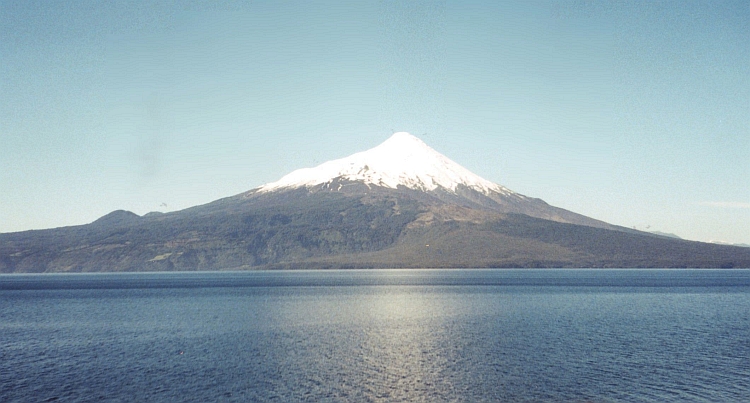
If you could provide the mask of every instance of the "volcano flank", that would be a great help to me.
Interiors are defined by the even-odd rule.
[[[750,267],[750,248],[686,241],[616,226],[547,204],[540,199],[524,196],[472,173],[408,133],[396,133],[377,147],[314,167],[297,170],[272,183],[227,198],[172,213],[139,215],[118,210],[86,225],[14,233],[0,234],[0,272],[160,271],[187,270],[464,267],[654,267],[698,267],[715,268]]]

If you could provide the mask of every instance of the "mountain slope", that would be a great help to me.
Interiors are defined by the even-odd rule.
[[[278,268],[475,267],[750,267],[750,248],[745,248],[669,239],[645,233],[617,231],[545,220],[519,214],[506,214],[440,202],[413,198],[404,193],[358,194],[293,189],[250,198],[234,197],[179,212],[140,218],[112,226],[90,225],[0,235],[0,272],[152,271]]]
[[[542,200],[527,197],[474,175],[408,134],[400,133],[374,149],[287,175],[278,181],[247,192],[177,212],[140,216],[124,211],[115,211],[88,225],[0,235],[0,272],[150,271],[285,268],[468,267],[750,267],[750,248],[701,243],[669,238],[618,227],[545,204]]]

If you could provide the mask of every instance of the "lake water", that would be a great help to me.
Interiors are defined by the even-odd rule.
[[[750,402],[750,270],[380,270],[376,271],[323,271],[56,275],[0,275],[0,402],[117,402],[371,401],[634,402]]]

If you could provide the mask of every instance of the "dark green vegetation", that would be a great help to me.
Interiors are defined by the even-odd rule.
[[[271,194],[247,193],[178,212],[140,216],[124,211],[113,212],[88,225],[16,233],[0,234],[0,272],[157,271],[280,268],[474,267],[750,267],[750,249],[680,240],[624,229],[617,230],[565,223],[447,202],[424,194],[378,189],[348,192],[299,189]]]

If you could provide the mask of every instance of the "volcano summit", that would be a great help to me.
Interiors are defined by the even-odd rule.
[[[316,167],[297,170],[285,176],[278,181],[264,185],[259,190],[263,192],[304,186],[309,187],[335,181],[360,181],[366,184],[396,189],[401,186],[415,190],[433,191],[439,188],[445,191],[454,192],[461,186],[487,194],[493,192],[505,194],[514,194],[508,189],[479,177],[431,148],[421,140],[405,132],[394,133],[388,140],[375,148],[340,159],[327,162]]]
[[[301,169],[251,191],[173,213],[138,215],[123,211],[113,212],[88,225],[4,234],[0,234],[0,272],[138,271],[285,268],[480,267],[750,267],[750,249],[681,240],[626,229],[549,205],[542,200],[521,195],[470,172],[410,134],[401,131],[374,148],[310,168]]]
[[[478,176],[431,148],[421,140],[408,133],[398,132],[377,147],[340,159],[326,162],[316,167],[297,170],[272,183],[267,184],[248,194],[277,192],[294,189],[341,191],[358,184],[366,186],[368,190],[379,189],[383,191],[401,191],[420,198],[417,192],[449,204],[502,213],[518,213],[549,220],[614,229],[618,229],[606,223],[551,206],[538,199],[529,198]],[[358,186],[359,191],[363,191],[362,186]]]

